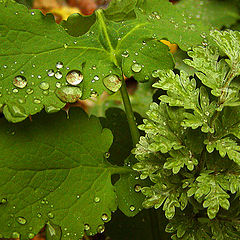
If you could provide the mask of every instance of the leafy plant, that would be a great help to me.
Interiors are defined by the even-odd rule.
[[[238,31],[228,31],[211,30],[236,24],[239,18],[238,7],[229,1],[217,1],[183,0],[174,5],[166,0],[112,0],[107,9],[100,9],[90,16],[74,14],[58,25],[51,14],[44,15],[38,10],[28,9],[30,1],[0,0],[0,107],[4,117],[0,118],[0,183],[0,237],[31,239],[45,226],[47,239],[79,239],[86,235],[91,236],[105,231],[105,224],[111,220],[113,212],[118,209],[126,216],[134,218],[140,229],[146,228],[145,236],[138,230],[127,235],[142,239],[150,234],[153,240],[170,237],[162,228],[166,222],[160,210],[141,210],[153,207],[157,209],[162,206],[169,223],[165,230],[172,234],[172,239],[239,239],[239,189],[240,179],[239,112],[240,36]],[[99,102],[92,111],[100,116],[89,116],[82,110],[77,108],[60,111],[65,105],[88,99],[94,99],[104,92],[115,95],[109,100]],[[114,228],[124,225],[123,217],[119,214],[105,234],[115,239],[124,239]],[[135,84],[142,84],[131,97],[131,106],[125,80],[135,79]],[[125,111],[118,108],[107,108],[107,103],[116,106],[114,100],[122,101]],[[170,53],[169,48],[173,42],[180,48],[176,53]],[[151,103],[150,110],[145,113],[152,95],[158,102]],[[138,113],[148,117],[144,121]],[[152,85],[160,90],[154,92]],[[187,50],[189,58],[185,60]],[[143,227],[142,220],[147,222]],[[103,117],[103,110],[107,109]]]

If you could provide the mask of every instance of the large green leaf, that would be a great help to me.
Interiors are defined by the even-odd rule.
[[[41,114],[33,118],[32,122],[26,121],[16,125],[11,124],[2,118],[0,122],[0,144],[1,148],[0,165],[0,233],[5,237],[15,237],[18,233],[24,239],[37,233],[48,221],[51,226],[57,225],[61,227],[63,239],[80,239],[86,229],[88,234],[104,231],[103,223],[111,219],[111,212],[117,209],[118,202],[114,187],[111,181],[111,176],[115,174],[127,174],[131,171],[126,167],[118,167],[110,164],[107,160],[108,152],[113,140],[110,130],[102,128],[99,121],[96,117],[89,118],[81,109],[70,110],[70,120],[66,119],[64,112],[52,115]]]

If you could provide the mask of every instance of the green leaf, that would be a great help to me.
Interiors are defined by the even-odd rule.
[[[199,199],[203,197],[203,207],[207,209],[207,213],[209,218],[211,219],[215,218],[219,210],[220,205],[224,209],[228,210],[230,206],[229,200],[227,199],[231,196],[229,196],[224,189],[226,189],[226,185],[228,188],[228,184],[225,179],[220,176],[216,176],[209,171],[210,172],[201,173],[199,177],[197,177],[196,181],[193,185],[190,189],[188,194],[190,197],[190,191],[193,186],[195,198]]]
[[[193,114],[189,112],[184,113],[185,118],[181,124],[185,127],[190,127],[194,129],[201,127],[203,132],[213,132],[213,130],[210,126],[210,120],[216,110],[216,106],[215,102],[210,103],[208,93],[204,87],[199,88],[201,89],[196,88],[196,80],[190,77],[186,72],[182,71],[181,70],[180,75],[176,74],[172,71],[159,71],[158,75],[160,79],[157,83],[153,84],[153,87],[159,88],[167,91],[167,95],[161,95],[159,99],[163,102],[167,103],[171,106],[177,106],[182,107],[193,110]]]
[[[44,106],[47,112],[57,111],[64,106],[64,102],[74,102],[79,98],[86,99],[92,95],[101,94],[104,90],[110,93],[116,92],[121,86],[122,74],[122,69],[126,69],[124,62],[126,58],[123,52],[127,51],[130,56],[135,56],[136,51],[140,53],[135,59],[142,66],[145,62],[146,56],[150,59],[158,57],[154,64],[148,65],[148,74],[157,69],[166,69],[173,68],[173,61],[167,47],[161,43],[154,40],[148,40],[148,44],[156,50],[147,50],[148,46],[142,49],[139,49],[143,41],[152,37],[152,34],[148,28],[142,29],[146,22],[142,23],[140,18],[123,22],[115,22],[107,20],[104,16],[102,10],[96,11],[96,21],[91,27],[90,31],[79,37],[73,37],[67,34],[61,26],[56,24],[52,15],[43,16],[39,10],[33,10],[29,11],[22,5],[17,4],[11,1],[5,3],[1,2],[0,13],[1,36],[2,44],[0,55],[1,75],[1,95],[0,104],[4,104],[5,109],[4,113],[10,121],[17,122],[40,111]],[[136,79],[144,81],[141,77],[145,70],[140,73],[136,73]],[[81,18],[80,23],[88,21],[88,18]],[[91,18],[90,23],[86,23],[87,28],[92,24],[93,16]],[[159,61],[163,63],[163,66],[159,66]],[[73,87],[66,87],[67,83]],[[17,112],[12,110],[18,108]],[[86,28],[82,33],[87,32]],[[134,76],[134,71],[130,74]],[[156,47],[152,46],[156,43]]]
[[[211,153],[214,149],[218,150],[221,157],[225,157],[227,153],[227,155],[228,157],[239,165],[240,165],[240,147],[237,143],[237,142],[232,139],[228,137],[215,141],[211,142],[212,141],[208,141],[204,142],[208,145],[206,147],[208,151],[209,152]]]
[[[5,238],[10,238],[14,232],[21,234],[22,239],[26,239],[29,233],[36,234],[48,221],[61,227],[63,239],[80,239],[86,229],[88,234],[104,231],[103,223],[111,219],[111,212],[116,210],[118,204],[115,189],[111,182],[111,176],[115,174],[129,173],[129,169],[112,165],[107,161],[106,157],[113,140],[110,130],[102,128],[99,121],[96,117],[89,118],[80,108],[70,111],[70,119],[67,120],[64,112],[51,115],[42,114],[33,118],[32,122],[25,121],[17,125],[10,124],[6,120],[1,119],[0,143],[1,147],[0,168],[0,197],[2,204],[0,204],[0,216],[1,233]]]

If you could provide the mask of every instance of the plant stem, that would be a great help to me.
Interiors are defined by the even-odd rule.
[[[132,108],[129,97],[127,90],[125,81],[124,80],[122,86],[120,90],[122,98],[124,105],[127,118],[131,134],[132,138],[133,145],[136,146],[137,142],[138,143],[140,136],[139,131],[138,131],[135,119]]]
[[[159,224],[157,212],[156,213],[155,209],[151,209],[147,210],[149,211],[150,222],[151,226],[152,238],[154,240],[161,240],[159,228]]]

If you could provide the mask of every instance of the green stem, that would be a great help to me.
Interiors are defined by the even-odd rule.
[[[125,81],[123,79],[123,83],[122,86],[120,90],[122,98],[124,105],[127,118],[131,134],[134,147],[138,143],[140,136],[136,123],[134,115],[130,101],[129,96],[127,90]]]

